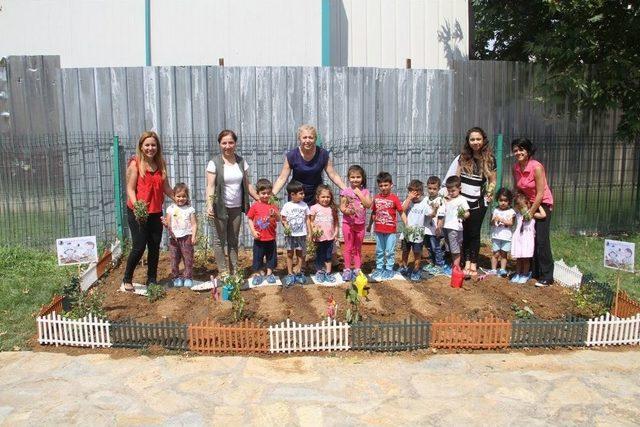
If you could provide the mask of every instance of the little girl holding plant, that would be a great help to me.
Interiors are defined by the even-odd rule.
[[[338,231],[338,217],[337,208],[334,202],[333,194],[329,186],[325,184],[320,184],[316,190],[316,203],[310,209],[310,220],[313,230],[310,237],[316,241],[316,266],[317,272],[315,278],[319,283],[335,283],[335,278],[331,273],[332,266],[331,263],[334,242],[337,237]]]
[[[175,203],[170,206],[167,210],[164,222],[168,229],[170,238],[169,243],[171,266],[174,287],[182,287],[191,288],[193,284],[192,280],[193,266],[194,246],[196,242],[197,226],[197,221],[194,208],[190,204],[189,189],[185,183],[177,183],[174,188]],[[179,266],[182,259],[185,267],[181,277]]]
[[[348,170],[347,175],[350,186],[340,191],[340,210],[343,214],[342,227],[344,242],[344,248],[343,252],[344,260],[344,269],[342,275],[342,279],[346,281],[353,280],[357,275],[361,267],[361,256],[362,246],[365,234],[366,209],[371,207],[372,203],[372,199],[370,194],[366,187],[366,173],[362,167],[358,165],[351,165]]]
[[[533,218],[530,217],[529,212],[531,204],[525,195],[518,192],[514,198],[516,225],[512,235],[511,248],[511,255],[516,261],[516,273],[511,279],[511,283],[520,284],[526,283],[532,277],[531,266],[531,260],[534,254],[535,238],[535,219],[544,219],[546,214],[543,208],[539,207],[538,211],[534,214]]]

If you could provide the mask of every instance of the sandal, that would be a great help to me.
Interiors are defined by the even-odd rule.
[[[134,292],[135,290],[134,285],[131,283],[127,283],[123,282],[122,285],[123,290],[126,292]]]

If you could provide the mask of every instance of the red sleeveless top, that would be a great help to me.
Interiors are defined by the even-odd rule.
[[[136,190],[136,196],[137,200],[144,200],[147,204],[148,214],[161,213],[164,200],[164,179],[158,167],[155,172],[147,171],[144,176],[145,177],[138,175]],[[135,162],[136,168],[138,168],[137,156],[133,156],[128,163]],[[133,209],[133,205],[127,197],[127,206],[131,209]]]

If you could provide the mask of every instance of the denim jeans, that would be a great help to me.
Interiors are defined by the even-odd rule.
[[[396,233],[381,233],[375,232],[376,248],[376,269],[381,270],[385,268],[385,259],[386,261],[386,269],[392,270],[395,262],[395,247],[397,238]]]
[[[438,266],[442,266],[445,264],[444,259],[444,253],[441,244],[442,236],[438,237],[434,235],[425,235],[425,239],[428,246],[429,252],[429,256],[433,263]]]

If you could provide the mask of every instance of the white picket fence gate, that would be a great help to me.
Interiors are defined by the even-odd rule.
[[[554,281],[558,282],[563,286],[575,289],[579,289],[582,282],[583,275],[577,267],[578,266],[569,267],[562,259],[555,262],[554,265]]]
[[[349,335],[350,325],[342,322],[338,322],[334,319],[328,318],[319,323],[313,324],[299,324],[288,319],[284,322],[269,327],[270,341],[270,352],[275,353],[290,352],[347,350],[350,348],[349,341]]]
[[[626,344],[640,344],[640,314],[627,318],[619,318],[608,313],[600,317],[588,320],[588,329],[586,345],[591,346],[615,345]]]
[[[98,318],[90,314],[82,319],[71,319],[65,318],[54,312],[45,316],[37,317],[38,337],[39,344],[48,344],[87,347],[111,347],[110,324],[108,320]]]

